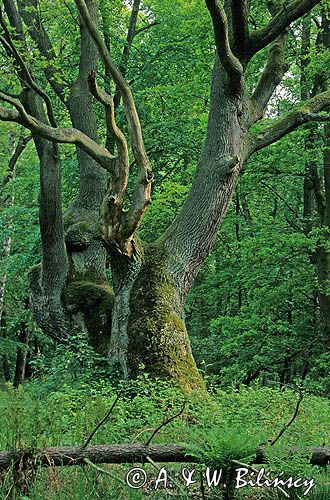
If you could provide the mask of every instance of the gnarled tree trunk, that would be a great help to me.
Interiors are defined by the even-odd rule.
[[[110,338],[110,356],[112,363],[120,366],[124,376],[136,375],[145,369],[154,376],[174,379],[187,388],[201,386],[201,379],[192,356],[184,320],[185,297],[206,257],[212,248],[218,229],[228,209],[242,166],[253,153],[273,143],[302,124],[319,118],[318,112],[330,105],[330,92],[324,92],[311,99],[270,126],[264,126],[254,133],[250,127],[263,117],[270,99],[287,69],[285,60],[286,34],[288,26],[311,9],[319,0],[291,1],[284,9],[282,1],[267,2],[271,18],[267,26],[250,34],[248,23],[249,2],[245,0],[233,1],[205,0],[213,22],[216,49],[206,141],[192,187],[177,217],[161,238],[148,247],[138,241],[138,228],[151,198],[152,173],[132,92],[122,73],[113,60],[97,26],[97,0],[75,0],[81,24],[81,54],[78,80],[71,87],[69,100],[54,77],[54,51],[39,16],[21,8],[31,2],[18,0],[21,13],[40,51],[49,62],[44,72],[54,90],[68,108],[74,127],[70,130],[46,125],[42,115],[35,121],[16,101],[2,94],[2,98],[15,109],[0,108],[0,119],[18,122],[33,131],[42,167],[49,160],[50,169],[42,168],[43,186],[49,187],[49,173],[57,180],[53,196],[53,208],[46,207],[46,199],[41,197],[43,252],[41,301],[48,297],[51,313],[54,305],[77,318],[77,322]],[[56,148],[51,149],[47,140],[76,144],[81,177],[79,195],[66,217],[65,252],[59,193],[59,169],[56,160]],[[88,89],[105,109],[107,135],[116,146],[116,159],[108,149],[98,144],[91,99]],[[267,64],[253,93],[249,98],[245,77],[250,60],[257,52],[270,45]],[[96,82],[96,48],[116,88],[116,99],[99,89]],[[115,112],[120,92],[130,137],[129,142],[116,123]],[[114,295],[104,281],[104,252],[100,249],[100,240],[108,253],[111,263]],[[133,195],[128,200],[127,191],[130,168],[129,147],[136,165],[137,173]],[[53,275],[52,296],[47,295],[47,279],[61,267],[61,273]],[[54,239],[47,229],[52,222],[59,230]],[[136,23],[139,1],[135,1],[132,15]],[[111,174],[104,198],[106,172],[102,173],[101,168]],[[100,204],[100,224],[95,224],[98,204]],[[49,316],[46,320],[56,326],[57,317]],[[43,155],[38,142],[45,150]]]
[[[120,266],[119,275],[126,278],[115,280],[119,283],[115,288],[116,293],[111,334],[111,346],[110,355],[112,362],[117,362],[125,376],[136,376],[144,371],[158,378],[171,379],[186,389],[190,390],[201,386],[201,378],[192,355],[188,336],[184,320],[184,312],[179,290],[170,270],[170,257],[161,241],[143,248],[141,242],[138,251],[130,262],[126,262],[126,273],[122,274],[123,265]],[[113,269],[118,273],[118,261],[112,257],[114,264]]]

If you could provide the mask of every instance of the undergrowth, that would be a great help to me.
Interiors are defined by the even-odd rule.
[[[216,389],[207,397],[196,394],[185,395],[163,381],[153,382],[143,375],[138,380],[115,387],[103,380],[90,384],[77,382],[71,385],[65,383],[55,391],[46,381],[41,391],[40,380],[27,383],[17,390],[6,384],[0,389],[0,449],[4,451],[19,449],[34,451],[40,448],[58,445],[82,445],[95,427],[107,412],[118,393],[120,397],[110,417],[93,437],[91,444],[130,443],[146,443],[155,428],[179,410],[186,398],[185,409],[181,415],[162,428],[153,439],[153,444],[160,443],[186,444],[190,454],[198,457],[203,464],[167,464],[166,470],[174,482],[173,488],[161,489],[165,483],[160,481],[157,491],[155,485],[159,472],[149,464],[144,466],[148,474],[148,482],[143,488],[134,490],[125,485],[126,474],[133,466],[142,467],[138,464],[102,466],[112,477],[102,473],[89,466],[37,469],[29,481],[28,492],[10,491],[13,481],[11,470],[0,477],[0,498],[48,500],[169,498],[202,498],[203,487],[205,498],[222,498],[223,483],[208,489],[205,477],[206,466],[213,470],[223,470],[223,478],[230,478],[238,463],[250,463],[259,445],[275,438],[292,417],[298,396],[292,389],[280,390],[258,387],[228,392]],[[329,402],[324,398],[305,395],[296,418],[270,452],[266,469],[273,478],[283,470],[285,477],[315,478],[316,485],[307,497],[314,500],[330,499],[330,482],[325,470],[309,465],[304,455],[288,456],[286,449],[291,447],[300,448],[328,443],[329,431]],[[246,488],[234,491],[232,479],[230,498],[258,499],[263,500],[284,498],[277,488]],[[195,483],[187,487],[181,473],[183,467],[194,471]],[[302,489],[290,490],[290,498],[304,498]]]

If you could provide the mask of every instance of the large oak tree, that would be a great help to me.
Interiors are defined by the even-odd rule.
[[[315,0],[268,1],[269,21],[261,29],[251,30],[250,11],[253,3],[246,0],[205,0],[214,29],[215,58],[211,87],[208,122],[205,142],[191,189],[175,219],[157,241],[147,246],[139,239],[138,229],[150,201],[153,176],[131,87],[125,79],[127,61],[135,34],[141,0],[133,0],[126,43],[120,65],[116,65],[111,55],[108,33],[98,28],[99,15],[107,19],[107,3],[94,0],[75,0],[80,28],[80,52],[78,77],[70,83],[58,77],[58,54],[43,23],[37,0],[3,0],[1,43],[8,57],[14,60],[17,75],[22,84],[20,96],[14,96],[2,89],[0,98],[5,104],[0,107],[0,120],[16,122],[31,131],[40,163],[40,228],[42,244],[42,263],[31,271],[32,302],[37,323],[46,333],[58,341],[65,339],[75,331],[86,331],[97,349],[108,349],[111,363],[119,366],[124,376],[135,376],[142,368],[159,377],[173,378],[186,387],[198,386],[201,382],[191,351],[184,320],[185,298],[214,242],[219,227],[228,209],[240,173],[251,156],[307,122],[328,120],[328,115],[321,113],[330,105],[330,92],[326,90],[314,95],[269,125],[254,127],[264,116],[271,98],[288,69],[286,57],[288,27],[322,2]],[[73,204],[63,216],[61,201],[61,167],[60,142],[76,146],[80,178],[79,191]],[[72,126],[68,128],[59,127],[55,104],[43,85],[28,55],[31,40],[42,56],[44,77],[68,113]],[[248,89],[246,78],[252,59],[263,49],[268,50],[268,59],[252,92]],[[107,132],[106,145],[100,144],[93,100],[104,106],[104,122]],[[117,114],[121,101],[125,112],[127,134],[118,125]],[[110,260],[113,290],[107,283],[105,269],[107,255]],[[100,58],[106,76],[97,70]],[[132,179],[135,185],[131,195],[127,192]],[[132,176],[132,161],[138,173]]]

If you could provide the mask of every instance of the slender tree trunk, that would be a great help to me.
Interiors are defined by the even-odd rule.
[[[322,230],[320,238],[317,243],[315,251],[311,257],[311,261],[315,266],[318,285],[318,299],[322,324],[324,333],[324,343],[327,349],[330,347],[330,253],[329,249],[330,237],[329,229],[330,224],[330,128],[327,123],[324,127],[324,152],[323,156],[324,190],[318,172],[318,165],[314,162],[309,162],[306,166],[304,184],[304,206],[305,232],[308,236],[313,228],[313,217],[314,213],[313,198],[314,197],[319,226]],[[308,15],[303,21],[302,56],[301,99],[305,100],[311,95],[315,94],[319,84],[324,91],[326,88],[326,83],[322,77],[318,77],[312,90],[308,89],[308,82],[305,73],[310,61],[308,57],[310,46],[310,33],[311,19]],[[322,30],[321,35],[318,40],[319,47],[324,49],[330,47],[330,32],[329,21],[323,13],[322,22]],[[307,150],[313,150],[316,137],[316,131],[315,126],[310,125],[305,144]]]
[[[28,328],[27,324],[22,324],[21,331],[19,338],[19,343],[23,346],[18,348],[17,353],[15,370],[13,382],[13,387],[16,388],[21,384],[22,384],[25,378],[25,372],[27,356],[27,350],[29,342],[30,334],[29,328]]]
[[[10,365],[8,359],[8,358],[5,354],[2,359],[3,371],[4,379],[6,382],[10,382],[11,380],[11,376]]]
[[[11,381],[11,372],[8,357],[6,354],[3,354],[0,359],[1,359],[2,370],[4,379],[7,382]],[[6,327],[6,322],[5,313],[3,313],[1,318],[0,327],[0,341],[6,337],[7,330]]]
[[[239,195],[237,191],[236,193],[235,202],[235,213],[236,217],[235,226],[235,232],[236,240],[238,248],[237,257],[237,264],[240,269],[241,251],[241,246],[240,225],[239,223],[240,205]],[[240,280],[238,284],[237,303],[237,309],[239,312],[242,306],[242,287],[241,282]]]
[[[10,195],[7,197],[4,195],[3,190],[9,181],[14,177],[15,173],[16,161],[11,165],[9,161],[8,173],[3,182],[1,191],[0,196],[0,211],[4,208],[12,208],[14,204],[14,196]],[[4,301],[5,291],[7,279],[7,273],[5,272],[0,274],[0,325],[4,309]],[[9,234],[5,239],[2,244],[2,250],[0,258],[2,263],[6,261],[6,260],[10,254],[12,243],[12,238]],[[11,153],[11,159],[15,152],[15,144],[11,144],[10,143]],[[11,143],[13,142],[15,143],[15,138],[11,136],[9,138]]]
[[[323,232],[315,253],[315,258],[319,288],[318,293],[319,304],[324,331],[324,337],[325,345],[329,350],[330,346],[330,252],[329,248],[330,246],[330,126],[326,124],[324,132],[324,140],[325,144],[324,151],[324,178],[325,200],[324,222],[322,226]]]
[[[319,301],[324,330],[326,348],[330,350],[330,125],[325,123],[324,130],[324,142],[323,165],[324,191],[324,207],[323,230],[323,235],[321,239],[321,244],[316,253],[316,262],[319,284]],[[323,27],[322,42],[325,49],[329,49],[330,45],[330,21],[324,11],[322,21]],[[326,82],[323,86],[326,87]]]

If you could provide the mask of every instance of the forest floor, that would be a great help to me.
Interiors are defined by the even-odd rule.
[[[0,478],[0,499],[51,500],[105,499],[110,500],[150,498],[154,499],[183,498],[222,499],[223,478],[232,459],[244,464],[250,461],[259,445],[277,437],[291,420],[297,406],[298,394],[292,389],[279,390],[261,387],[227,391],[214,388],[208,397],[192,394],[186,396],[162,382],[153,383],[145,378],[120,389],[120,397],[109,418],[94,435],[91,444],[145,443],[160,424],[179,412],[186,398],[186,405],[182,414],[160,429],[153,439],[153,443],[188,444],[190,454],[200,457],[203,464],[167,464],[160,474],[161,464],[144,464],[147,481],[135,489],[128,485],[134,475],[133,468],[139,468],[138,473],[142,474],[140,464],[113,465],[101,465],[99,470],[92,466],[38,468],[27,475],[22,491],[13,488],[14,481],[12,471],[2,471]],[[0,451],[19,449],[31,451],[51,446],[82,445],[110,408],[118,391],[104,381],[89,384],[76,381],[56,385],[48,380],[34,380],[15,390],[8,384],[0,387]],[[288,457],[286,451],[290,447],[318,446],[329,443],[330,420],[329,401],[325,398],[304,394],[297,416],[274,446],[269,448],[269,463],[264,466],[272,479],[284,471],[283,477],[314,479],[315,484],[306,497],[315,500],[330,499],[330,478],[325,468],[311,466],[302,454]],[[245,488],[231,491],[229,498],[262,500],[286,498],[278,488]],[[206,467],[211,471],[222,470],[224,474],[218,486],[207,487]],[[305,498],[306,486],[299,489],[287,489],[290,498]],[[187,486],[187,477],[192,470],[196,470],[191,477],[195,482]]]

